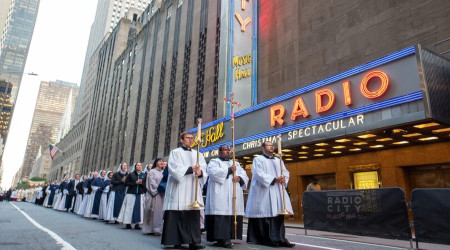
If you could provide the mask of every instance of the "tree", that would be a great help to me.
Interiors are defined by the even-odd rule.
[[[23,182],[19,182],[16,187],[16,189],[27,189],[28,187],[28,181],[21,181]]]
[[[37,177],[34,177],[30,178],[30,181],[42,181],[47,182],[47,179],[43,177],[35,176]]]

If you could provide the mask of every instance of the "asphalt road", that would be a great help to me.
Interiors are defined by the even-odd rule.
[[[17,250],[22,249],[43,249],[47,250],[54,249],[166,249],[160,243],[160,237],[145,235],[139,230],[124,230],[124,225],[110,224],[91,219],[87,219],[77,215],[58,211],[23,202],[0,202],[0,250],[11,249]],[[295,249],[325,249],[329,250],[336,249],[404,249],[410,246],[407,241],[389,245],[384,242],[380,244],[372,243],[357,242],[345,239],[317,237],[319,235],[304,235],[304,230],[287,228],[286,236],[291,242],[296,243]],[[245,237],[243,241],[234,241],[235,245],[234,249],[272,249],[268,247],[245,243]],[[207,249],[223,249],[212,246],[213,242],[206,242],[205,234],[202,234],[202,243],[207,245]]]

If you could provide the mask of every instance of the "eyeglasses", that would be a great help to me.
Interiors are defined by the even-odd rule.
[[[194,140],[193,139],[195,138],[193,137],[184,137],[184,139]]]

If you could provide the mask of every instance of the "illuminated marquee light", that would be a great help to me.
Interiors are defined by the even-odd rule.
[[[388,89],[389,85],[389,77],[385,72],[381,71],[372,71],[364,75],[360,83],[360,90],[362,95],[367,98],[372,99],[379,97],[385,94]],[[316,113],[319,114],[328,111],[332,109],[335,103],[335,94],[330,88],[326,88],[315,91]],[[307,107],[305,103],[303,98],[300,96],[295,99],[291,113],[290,119],[294,122],[299,116],[303,116],[304,119],[310,115]],[[342,86],[343,88],[344,100],[344,104],[348,106],[353,103],[351,96],[350,89],[350,81],[344,81]],[[277,104],[271,107],[271,127],[275,126],[277,121],[281,126],[284,122],[281,116],[274,117],[275,113],[273,112],[273,108],[281,109],[282,104]],[[374,78],[378,78],[381,80],[381,84],[377,91],[370,91],[368,87],[369,82]],[[328,100],[324,100],[326,96]],[[284,113],[284,106],[283,111]]]
[[[389,78],[387,74],[385,72],[381,71],[372,71],[368,73],[362,78],[360,85],[360,90],[363,96],[372,99],[380,97],[385,94],[389,86]],[[381,84],[378,90],[372,91],[368,90],[368,86],[369,82],[374,78],[379,78],[381,82]]]
[[[294,103],[291,116],[291,120],[295,121],[298,116],[302,116],[305,118],[309,116],[309,113],[307,108],[303,100],[304,99],[300,97],[296,99]]]
[[[348,106],[352,104],[352,101],[350,89],[350,82],[348,81],[344,81],[346,82],[343,82],[344,101],[344,104]]]
[[[316,111],[317,113],[321,113],[329,110],[334,106],[335,100],[335,95],[333,91],[329,89],[321,89],[323,90],[316,91],[315,95],[316,97]],[[328,103],[325,105],[323,105],[322,100],[323,96],[327,96],[328,98]]]
[[[271,125],[272,127],[276,126],[276,122],[277,123],[281,126],[284,122],[283,117],[285,113],[285,109],[283,105],[279,104],[277,105],[275,105],[270,108],[271,112],[271,116],[270,114],[271,120]],[[278,110],[278,114],[277,112]]]
[[[299,95],[310,90],[312,84],[315,86],[313,89],[319,88],[335,82],[363,72],[386,64],[406,57],[415,54],[416,50],[414,46],[410,46],[390,54],[354,68],[348,70],[311,84],[264,102],[258,104],[240,111],[236,112],[235,118],[245,115],[277,103]],[[408,94],[402,97],[407,97],[408,100],[401,101],[401,103],[422,99],[423,97],[421,91],[418,91]],[[223,121],[227,121],[231,119],[230,115],[229,115],[211,122],[204,124],[203,128],[213,126]],[[197,128],[195,127],[187,131],[189,132],[196,132]],[[201,149],[201,151],[206,151],[211,149]],[[392,100],[398,101],[398,97]],[[279,134],[278,131],[273,134]],[[218,146],[214,146],[216,149]]]

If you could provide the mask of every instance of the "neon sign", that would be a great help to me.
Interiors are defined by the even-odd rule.
[[[360,81],[360,91],[363,96],[370,99],[378,98],[387,93],[389,86],[389,77],[384,71],[375,70],[367,73]],[[319,114],[332,110],[336,102],[336,93],[332,90],[328,88],[324,88],[315,91],[315,108],[317,114]],[[295,99],[290,118],[293,122],[300,116],[304,118],[308,117],[310,115],[306,104],[301,96],[300,96]],[[277,104],[270,107],[270,123],[272,127],[284,124],[284,116],[286,112],[285,107],[281,104]],[[345,80],[342,84],[344,105],[348,106],[353,104],[350,89],[350,82]],[[376,78],[380,82],[379,87],[374,90],[370,90],[369,84],[376,81]]]

